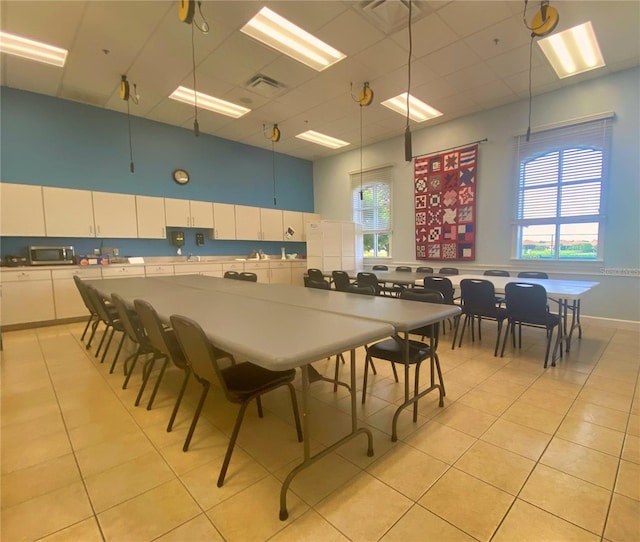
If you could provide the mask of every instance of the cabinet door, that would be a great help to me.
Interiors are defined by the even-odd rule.
[[[230,240],[236,239],[235,206],[231,204],[218,203],[214,202],[213,205],[213,209],[214,227],[212,233],[212,238]]]
[[[304,241],[304,227],[303,214],[302,212],[290,211],[285,210],[283,213],[283,224],[284,240],[289,241]],[[287,232],[290,227],[295,232],[289,237],[287,236]]]
[[[291,263],[283,261],[284,262],[279,262],[272,261],[270,264],[270,284],[291,284]]]
[[[277,241],[284,241],[283,218],[283,214],[282,210],[261,208],[260,211],[262,240]]]
[[[137,228],[136,205],[135,196],[130,194],[124,194],[97,192],[93,192],[93,205],[96,233],[96,237],[109,238],[137,238]]]
[[[172,198],[164,198],[165,208],[166,226],[181,227],[190,227],[190,220],[191,216],[190,209],[189,200],[176,199]]]
[[[92,195],[91,191],[63,188],[43,187],[43,195],[46,231],[47,237],[95,237]]]
[[[84,316],[88,316],[88,311],[79,293],[73,277],[74,275],[78,275],[84,280],[92,280],[101,278],[101,269],[97,266],[94,268],[76,268],[56,270],[51,270],[55,308],[56,319],[60,319]]]
[[[2,236],[45,236],[45,227],[43,205],[42,187],[40,186],[0,183],[0,232]]]
[[[307,266],[305,262],[293,262],[291,269],[291,285],[304,286],[304,276],[307,271]]]
[[[33,271],[9,271],[2,274],[0,313],[2,325],[7,325],[46,321],[55,319],[54,303],[51,276],[49,271],[43,270]]]
[[[210,229],[214,227],[213,218],[212,202],[194,201],[190,201],[191,223],[191,227],[204,228]]]
[[[165,221],[165,213],[164,198],[144,196],[136,195],[136,202],[137,224],[139,238],[151,238],[162,239],[166,238]]]
[[[235,205],[235,212],[236,236],[237,240],[259,240],[261,236],[260,208],[239,205]]]

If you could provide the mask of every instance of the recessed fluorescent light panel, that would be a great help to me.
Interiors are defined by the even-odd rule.
[[[605,62],[602,56],[591,22],[588,22],[539,40],[538,44],[556,72],[559,78],[564,78],[605,66]]]
[[[63,67],[66,61],[68,50],[60,48],[1,31],[0,32],[0,52],[9,54],[59,67]]]
[[[205,94],[204,94],[182,86],[179,86],[168,98],[191,105],[195,105],[195,99],[197,95],[197,107],[234,118],[239,118],[252,110]]]
[[[266,7],[263,7],[240,31],[292,58],[318,71],[322,71],[346,57],[347,56],[292,23]]]
[[[316,132],[312,130],[308,130],[295,136],[295,137],[314,143],[333,149],[335,149],[349,145],[350,143]]]
[[[443,113],[425,103],[411,95],[409,95],[409,118],[417,122],[421,122],[443,115]],[[395,97],[382,102],[380,104],[394,111],[401,114],[406,117],[407,113],[407,93],[405,92]]]

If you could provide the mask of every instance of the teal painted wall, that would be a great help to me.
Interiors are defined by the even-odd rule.
[[[314,212],[312,162],[281,154],[275,153],[276,181],[275,190],[277,205],[274,205],[273,156],[271,151],[204,134],[196,138],[193,131],[131,116],[135,173],[130,173],[127,115],[2,86],[0,98],[0,181],[8,182],[221,202],[308,212]],[[187,229],[184,253],[223,255],[244,254],[261,247],[268,254],[280,254],[281,243],[246,241],[215,241],[207,238],[204,247],[195,247],[195,229]],[[3,237],[0,249],[2,255],[20,253],[30,244],[72,244],[81,252],[92,251],[102,240],[90,239],[16,238]],[[104,246],[119,247],[122,254],[149,256],[174,255],[176,250],[166,240],[147,240],[103,239]],[[178,167],[188,169],[191,181],[182,187],[171,180],[171,172]],[[305,253],[305,243],[286,243],[287,252]]]

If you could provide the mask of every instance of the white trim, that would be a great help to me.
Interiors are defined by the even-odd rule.
[[[640,333],[640,322],[638,321],[615,319],[581,315],[581,320],[582,324],[591,325],[599,327],[618,329],[626,330],[631,332]]]
[[[616,115],[614,111],[608,111],[606,112],[596,113],[575,118],[537,126],[531,128],[531,134],[569,126],[577,125],[603,119],[616,118]],[[527,129],[518,129],[524,131],[519,131],[513,134],[516,137],[521,137],[526,135]]]
[[[368,172],[385,168],[391,168],[395,167],[396,163],[386,163],[384,164],[377,165],[375,166],[371,166],[366,168],[353,170],[348,172],[348,176],[354,175],[358,175],[361,173],[366,173]]]

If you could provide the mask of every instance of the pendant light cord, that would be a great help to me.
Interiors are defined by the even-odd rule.
[[[275,156],[275,143],[272,139],[272,165],[273,187],[273,196],[274,206],[277,206],[276,191],[276,177]]]
[[[194,126],[194,134],[196,137],[199,136],[198,111],[198,100],[197,96],[196,75],[195,50],[195,32],[193,23],[191,26],[191,35],[192,57],[192,70],[193,76],[194,98],[194,107],[195,111]]]
[[[528,82],[528,92],[529,96],[528,113],[528,126],[526,134],[526,139],[527,143],[530,139],[531,129],[532,103],[532,53],[533,49],[534,35],[532,34],[531,36],[529,52],[529,59]]]
[[[408,28],[409,44],[408,67],[407,99],[406,129],[408,130],[410,121],[409,115],[410,111],[409,102],[411,83],[411,67],[412,45],[412,8],[412,2],[413,1],[409,0],[409,17]]]
[[[129,99],[127,99],[127,108],[128,130],[129,139],[130,161],[130,172],[134,174],[134,163],[133,159],[132,140],[131,120],[130,113],[130,108]]]
[[[363,110],[362,112],[363,107],[360,103],[360,186],[360,200],[363,201]]]

